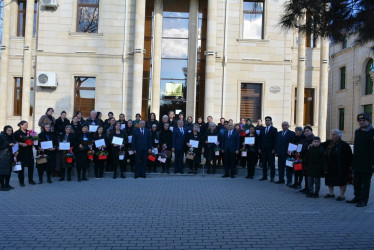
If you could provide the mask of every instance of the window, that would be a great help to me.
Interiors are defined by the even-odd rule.
[[[346,67],[342,67],[341,69],[340,67],[340,88],[341,90],[346,88]]]
[[[78,76],[74,78],[75,80],[75,92],[74,109],[74,113],[78,112],[76,111],[81,111],[84,117],[88,117],[89,116],[91,111],[95,109],[95,98],[96,78],[94,77],[82,77]]]
[[[77,23],[77,32],[90,33],[97,33],[98,31],[99,4],[99,0],[78,0]]]
[[[311,30],[307,30],[305,36],[305,45],[306,47],[315,48],[317,44],[316,44],[317,42],[314,37],[314,35]],[[312,21],[313,17],[307,11],[306,16],[306,21],[307,23]]]
[[[22,98],[23,78],[21,77],[15,77],[14,92],[14,98],[13,115],[16,116],[21,116],[22,112]],[[30,116],[34,115],[33,114],[34,108],[34,80],[35,79],[31,78],[30,87]]]
[[[262,115],[261,113],[262,95],[262,86],[261,84],[253,83],[242,83],[241,86],[241,98],[240,113],[240,117],[249,118],[253,120],[261,119]]]
[[[264,1],[260,1],[244,0],[243,3],[243,39],[263,39],[264,34]]]
[[[338,129],[342,131],[344,131],[344,108],[339,108],[338,113],[339,111],[339,120]]]
[[[373,80],[371,79],[370,72],[373,72],[374,70],[374,64],[373,59],[370,59],[366,66],[365,71],[366,76],[365,83],[365,95],[369,95],[372,94],[373,90]]]
[[[348,38],[346,35],[343,39],[342,44],[342,48],[343,50],[347,48],[348,46]]]
[[[18,3],[18,11],[17,30],[17,36],[20,37],[24,37],[25,35],[26,15],[26,0],[19,0]],[[37,22],[37,7],[38,9],[37,1],[35,1],[34,5],[34,9],[33,28],[33,37],[36,37],[37,25],[36,20]]]
[[[371,105],[364,105],[363,108],[364,113],[366,113],[370,115],[371,118],[372,116],[372,109],[373,105],[369,104]]]
[[[304,93],[304,116],[303,120],[304,125],[309,125],[313,126],[314,122],[314,102],[315,90],[312,88],[305,88]],[[295,88],[295,101],[294,118],[294,122],[296,125],[296,120],[297,112],[296,114],[297,98],[297,88]]]

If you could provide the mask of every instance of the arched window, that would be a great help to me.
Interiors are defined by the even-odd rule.
[[[374,64],[373,59],[370,59],[367,64],[365,70],[365,95],[369,95],[372,94],[373,90],[373,80],[371,79],[370,72],[374,71]]]

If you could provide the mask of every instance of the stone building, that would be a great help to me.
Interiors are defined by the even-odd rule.
[[[354,132],[358,125],[356,117],[358,113],[365,112],[371,115],[374,102],[373,88],[374,72],[374,62],[373,64],[374,54],[372,48],[374,43],[370,43],[363,46],[354,46],[354,38],[351,38],[330,47],[330,68],[329,85],[328,126],[328,131],[334,129],[338,129],[342,130],[344,140],[351,142],[354,140]]]
[[[1,98],[0,117],[1,125],[8,124],[15,125],[21,118],[35,124],[48,107],[54,107],[56,117],[64,109],[70,118],[79,109],[87,116],[90,110],[100,110],[105,115],[112,110],[117,118],[121,112],[126,114],[126,119],[133,118],[140,112],[144,118],[152,111],[159,117],[170,110],[181,111],[194,117],[212,115],[217,122],[220,117],[231,118],[236,122],[242,117],[256,120],[267,115],[273,116],[274,125],[279,128],[282,121],[290,121],[291,126],[309,124],[323,137],[326,129],[328,57],[328,42],[313,41],[311,34],[299,37],[296,32],[281,30],[278,24],[285,0],[103,0],[39,0],[5,0],[0,75]]]

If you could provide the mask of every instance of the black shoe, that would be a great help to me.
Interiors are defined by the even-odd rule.
[[[113,174],[113,179],[116,179],[117,177],[116,173],[114,176]]]
[[[267,180],[267,178],[263,177],[260,179],[258,180],[262,181]]]
[[[312,198],[319,198],[319,194],[314,194],[313,193]]]
[[[207,174],[210,174],[211,172],[209,168],[207,171]]]
[[[165,170],[162,170],[161,173],[165,173]]]
[[[88,178],[87,177],[83,177],[82,180],[87,181],[88,181]]]
[[[38,184],[43,184],[43,180],[39,180]]]
[[[126,178],[126,177],[122,172],[120,177],[122,178]]]
[[[64,181],[64,178],[60,178],[59,181]]]
[[[80,178],[78,178],[78,182],[81,182],[83,180]]]
[[[285,183],[284,179],[283,181],[279,180],[276,182],[274,183],[277,184],[285,184]]]
[[[313,194],[308,193],[307,192],[306,197],[311,198],[313,197]]]
[[[2,187],[1,186],[0,191],[10,191],[10,189],[6,187]]]
[[[23,182],[21,183],[20,184],[21,187],[25,187],[25,185]]]
[[[298,191],[304,193],[308,193],[310,191],[306,188],[303,189]]]
[[[184,171],[180,171],[181,174],[184,174]]]
[[[50,179],[47,180],[48,183],[52,183],[52,180]]]
[[[233,175],[231,175],[231,178],[235,178],[235,176]]]
[[[355,196],[352,200],[348,200],[345,202],[350,203],[360,203],[360,200],[356,197]]]
[[[28,184],[32,185],[36,185],[37,183],[34,181],[32,180],[28,182],[30,183]]]
[[[68,178],[67,181],[71,181],[71,178]]]
[[[10,185],[8,185],[4,187],[11,189],[14,189],[14,187]]]
[[[140,177],[143,178],[145,179],[147,177],[145,175]]]
[[[251,177],[249,176],[244,177],[247,179],[248,179]]]
[[[222,178],[226,178],[230,176],[228,175],[226,175],[226,174],[222,176]]]
[[[189,171],[188,174],[193,174],[193,171]]]
[[[358,207],[363,207],[367,206],[367,202],[362,201],[360,202],[355,206]]]
[[[328,194],[323,197],[325,198],[335,198],[335,195],[334,194],[330,195],[332,194]]]
[[[216,170],[214,170],[213,169],[212,174],[216,174]]]
[[[274,180],[275,179],[271,178],[270,182],[274,182]]]
[[[338,196],[336,199],[336,201],[344,201],[345,199],[344,195],[343,197]]]
[[[135,179],[139,178],[139,176],[134,176]]]

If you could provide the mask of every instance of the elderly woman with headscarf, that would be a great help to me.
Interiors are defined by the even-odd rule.
[[[331,134],[331,140],[327,140],[323,145],[325,148],[325,153],[327,161],[327,166],[325,166],[325,183],[329,188],[329,193],[323,197],[328,198],[335,198],[334,191],[334,186],[340,186],[340,195],[335,200],[340,201],[345,200],[344,194],[345,194],[349,176],[349,168],[351,167],[352,157],[352,152],[351,148],[348,143],[344,142],[341,138],[342,134],[340,130],[334,129]]]
[[[11,126],[8,125],[4,127],[4,131],[0,134],[0,186],[0,191],[8,191],[13,188],[13,187],[9,185],[9,182],[11,174],[11,166],[14,159],[12,151],[12,147],[15,145],[15,141],[13,137],[13,130]]]

